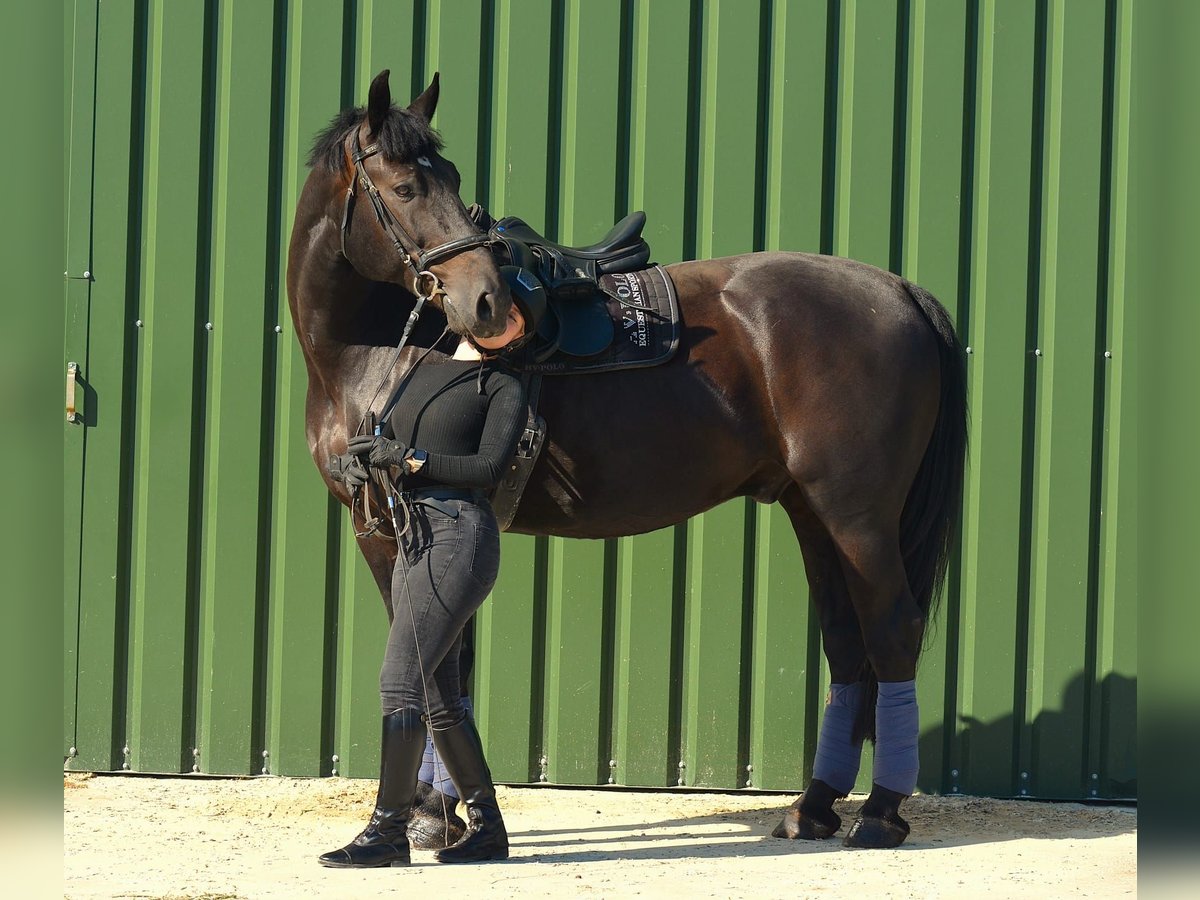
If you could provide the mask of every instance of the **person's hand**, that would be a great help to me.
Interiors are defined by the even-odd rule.
[[[361,435],[350,438],[348,445],[348,452],[357,457],[365,459],[368,465],[377,468],[383,468],[401,465],[408,450],[407,446],[398,441],[390,440],[378,435]]]
[[[333,480],[344,484],[352,491],[369,480],[369,473],[357,456],[348,453],[330,456],[328,470]]]

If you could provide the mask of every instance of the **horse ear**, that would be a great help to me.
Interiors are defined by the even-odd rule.
[[[391,104],[391,97],[389,83],[390,70],[384,69],[375,77],[370,86],[368,100],[368,121],[371,136],[377,135],[390,110]]]
[[[424,92],[413,101],[408,108],[411,112],[428,122],[432,119],[437,105],[439,94],[439,73],[435,72],[431,82]]]

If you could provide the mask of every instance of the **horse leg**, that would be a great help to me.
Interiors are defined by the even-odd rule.
[[[813,776],[800,798],[786,811],[783,819],[772,833],[775,837],[793,839],[823,839],[832,836],[841,827],[841,818],[833,811],[833,802],[847,795],[856,780],[862,740],[853,736],[853,722],[857,715],[858,679],[866,659],[866,651],[858,621],[852,606],[837,550],[830,534],[806,504],[798,486],[793,484],[779,500],[789,516],[801,547],[811,597],[818,615],[822,636],[822,646],[830,668],[832,685],[827,700]]]
[[[390,626],[394,616],[391,595],[391,585],[397,550],[394,541],[386,541],[373,537],[357,537],[356,542],[371,571],[381,593]]]
[[[899,814],[900,803],[916,789],[918,724],[915,691],[915,670],[924,628],[924,614],[910,591],[896,527],[859,516],[846,524],[837,523],[830,526],[870,664],[880,688],[875,710],[876,740],[872,790],[845,839],[846,846],[861,848],[896,847],[906,839],[910,827]]]

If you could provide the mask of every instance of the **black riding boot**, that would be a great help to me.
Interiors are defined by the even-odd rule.
[[[410,865],[410,853],[406,830],[411,811],[425,745],[426,728],[417,710],[405,709],[383,716],[380,781],[375,808],[367,826],[351,843],[340,849],[321,855],[318,862],[330,867],[360,868]]]
[[[453,845],[463,836],[467,824],[456,814],[458,799],[446,795],[430,784],[419,781],[407,830],[410,846],[415,849],[430,850],[443,849]]]
[[[475,725],[468,716],[459,723],[446,730],[432,730],[433,742],[461,798],[468,810],[468,821],[464,835],[454,846],[438,851],[435,856],[440,862],[457,863],[507,859],[509,854],[508,836],[498,806],[494,787]]]

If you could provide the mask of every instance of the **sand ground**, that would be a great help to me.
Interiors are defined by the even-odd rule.
[[[67,898],[161,898],[199,900],[326,898],[403,895],[443,896],[469,888],[472,896],[585,897],[1118,897],[1137,894],[1136,809],[957,797],[914,797],[904,807],[913,832],[905,846],[891,851],[853,851],[842,848],[839,838],[819,843],[772,839],[769,834],[792,797],[759,793],[673,793],[516,787],[499,789],[513,854],[507,862],[460,866],[437,864],[431,853],[415,851],[410,869],[332,870],[319,867],[314,857],[349,841],[364,823],[373,802],[375,782],[343,779],[137,777],[70,774],[64,780],[64,891]],[[851,797],[837,808],[847,824],[863,798]]]

